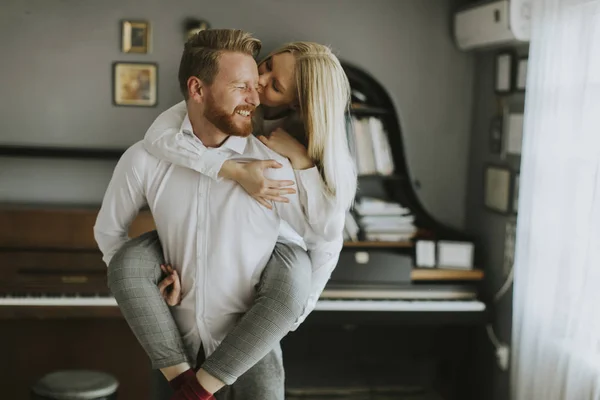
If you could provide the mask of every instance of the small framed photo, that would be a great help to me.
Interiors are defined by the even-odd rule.
[[[199,32],[210,28],[209,22],[192,18],[190,18],[185,21],[184,26],[184,30],[186,34],[185,40],[186,41]]]
[[[524,113],[508,113],[505,123],[506,123],[505,136],[505,146],[504,150],[508,154],[520,156],[522,151],[523,138],[524,124]]]
[[[511,208],[510,187],[511,189],[511,172],[508,168],[494,165],[489,165],[485,167],[484,176],[484,203],[485,207],[495,212],[506,214],[510,212]]]
[[[520,179],[520,172],[519,174],[518,172],[514,174],[513,179],[512,200],[512,212],[515,214],[519,213],[518,212],[519,189]]]
[[[509,93],[512,91],[513,75],[513,69],[514,57],[512,53],[508,52],[503,52],[496,55],[495,64],[495,93],[502,94]]]
[[[528,66],[528,58],[522,58],[518,60],[517,68],[516,85],[516,90],[521,91],[525,91],[526,87],[527,72]]]
[[[148,22],[144,21],[131,21],[127,20],[122,22],[122,51],[126,53],[149,53],[150,31],[150,27]]]
[[[113,100],[115,105],[124,106],[145,106],[149,107],[156,106],[157,102],[157,78],[158,68],[156,63],[114,62],[113,67]]]

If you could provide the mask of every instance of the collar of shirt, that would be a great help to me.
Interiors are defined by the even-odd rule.
[[[230,135],[225,141],[219,148],[220,150],[226,149],[230,150],[240,155],[244,153],[247,142],[247,137],[242,137]],[[192,136],[198,143],[204,146],[201,140],[194,134],[190,119],[189,118],[189,114],[186,113],[181,125],[180,129],[182,133]]]

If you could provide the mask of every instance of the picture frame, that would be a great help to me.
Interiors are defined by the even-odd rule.
[[[513,176],[512,191],[512,211],[514,214],[518,214],[519,189],[520,181],[520,172],[516,172]]]
[[[122,23],[122,52],[127,53],[148,53],[150,48],[150,24],[146,21],[140,21],[124,20]]]
[[[119,106],[132,106],[153,107],[157,105],[158,91],[158,65],[154,63],[128,62],[115,62],[113,65],[113,104]]]
[[[511,185],[512,175],[510,169],[506,167],[489,164],[484,169],[484,194],[484,204],[487,209],[494,212],[502,214],[509,214],[511,210]]]
[[[512,92],[513,88],[513,81],[514,57],[513,53],[505,51],[496,54],[495,61],[495,92],[498,94],[506,94]]]
[[[185,41],[186,41],[196,34],[204,30],[210,29],[210,24],[206,21],[193,18],[187,18],[184,23]]]
[[[518,60],[517,65],[517,72],[515,82],[515,89],[520,92],[524,92],[526,88],[527,73],[528,65],[528,57],[523,57]]]
[[[521,156],[523,142],[524,122],[524,112],[510,112],[506,114],[504,134],[504,149],[507,155]]]

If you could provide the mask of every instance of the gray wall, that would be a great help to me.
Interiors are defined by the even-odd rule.
[[[182,20],[191,16],[207,19],[214,27],[233,27],[248,30],[263,40],[265,52],[289,40],[311,40],[331,45],[341,58],[367,70],[389,90],[401,121],[411,175],[421,183],[420,196],[426,208],[439,220],[455,226],[463,226],[472,92],[472,56],[456,50],[451,37],[451,14],[455,0],[323,0],[292,1],[288,0],[220,1],[198,0],[104,0],[4,0],[0,8],[0,49],[3,56],[0,65],[0,143],[124,148],[141,139],[147,127],[160,112],[181,99],[175,81],[182,43]],[[99,204],[115,162],[0,158],[0,202],[46,202]],[[156,61],[159,66],[159,103],[157,108],[113,107],[111,95],[112,62],[117,61]],[[152,53],[146,56],[120,53],[120,19],[148,19],[152,24]]]
[[[483,192],[483,179],[484,169],[487,164],[502,165],[519,172],[521,158],[509,155],[505,157],[490,153],[490,125],[492,117],[498,115],[504,104],[513,112],[524,112],[524,94],[518,93],[497,97],[494,91],[494,67],[496,50],[475,53],[475,65],[474,100],[470,157],[468,169],[467,209],[466,214],[466,229],[477,238],[481,264],[486,277],[482,294],[491,306],[494,296],[506,280],[508,271],[504,270],[504,253],[505,231],[507,222],[516,219],[515,215],[503,215],[488,210],[484,207]],[[481,393],[485,394],[482,398],[489,400],[509,400],[509,371],[504,372],[497,368],[495,350],[483,330],[477,340],[479,375],[475,381],[479,382]],[[511,344],[512,314],[512,289],[505,294],[501,301],[493,306],[493,324],[496,336],[504,343]],[[512,49],[515,53],[525,57],[528,51],[527,45]]]

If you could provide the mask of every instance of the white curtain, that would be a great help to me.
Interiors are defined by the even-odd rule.
[[[527,83],[517,239],[514,276],[512,384],[512,400],[577,400],[600,399],[600,0],[532,0],[532,26]]]

